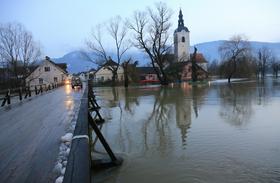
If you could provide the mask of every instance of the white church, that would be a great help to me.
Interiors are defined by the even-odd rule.
[[[190,59],[190,32],[188,28],[184,26],[184,23],[182,11],[180,10],[179,14],[178,27],[174,32],[174,49],[175,59],[179,61],[185,61]]]
[[[182,80],[186,81],[191,79],[191,69],[192,65],[190,60],[192,55],[190,51],[190,32],[188,28],[184,25],[184,21],[183,16],[181,9],[180,8],[179,15],[178,26],[176,30],[174,32],[174,54],[175,64],[179,64],[182,68]],[[197,53],[195,59],[196,63],[199,68],[199,79],[203,79],[207,78],[208,74],[207,69],[207,62],[201,53]]]

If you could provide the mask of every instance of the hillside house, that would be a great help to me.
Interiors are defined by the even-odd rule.
[[[32,86],[41,85],[45,85],[60,84],[64,82],[67,77],[68,74],[66,70],[67,66],[66,64],[57,64],[50,60],[50,58],[46,56],[45,60],[43,60],[41,64],[25,79],[26,83],[26,85]]]
[[[111,81],[113,76],[112,69],[117,67],[119,65],[115,62],[110,58],[110,60],[108,61],[98,69],[97,70],[95,73],[94,80],[96,82],[102,82]],[[123,81],[124,79],[124,71],[122,67],[120,66],[119,66],[117,72],[117,76],[116,81]]]

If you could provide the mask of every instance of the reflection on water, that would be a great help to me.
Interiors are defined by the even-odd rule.
[[[102,127],[102,131],[113,149],[124,156],[125,160],[124,165],[117,169],[94,173],[95,182],[275,182],[280,181],[280,135],[279,131],[280,127],[279,119],[277,114],[280,106],[280,82],[276,80],[268,80],[263,83],[254,81],[247,81],[230,84],[215,83],[198,86],[191,86],[185,83],[179,85],[172,85],[168,87],[152,86],[137,87],[125,89],[121,88],[95,88],[95,92],[102,107],[102,114],[108,120]],[[101,145],[95,139],[94,144],[95,152],[104,152]]]

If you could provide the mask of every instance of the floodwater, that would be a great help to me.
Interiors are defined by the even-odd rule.
[[[153,183],[157,182],[164,183],[200,183],[204,182],[217,183],[241,183],[246,182],[280,183],[280,80],[269,79],[264,82],[250,81],[237,81],[229,85],[225,82],[212,82],[197,86],[191,86],[187,84],[175,85],[167,87],[151,86],[133,87],[126,90],[122,88],[94,88],[98,101],[102,108],[101,112],[107,121],[101,126],[104,135],[114,152],[123,157],[124,161],[122,166],[93,173],[93,179],[95,183],[101,182],[108,183]],[[105,151],[98,141],[94,146],[94,157],[105,156]]]

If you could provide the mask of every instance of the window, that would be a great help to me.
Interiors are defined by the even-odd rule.
[[[185,42],[185,37],[182,37],[182,42]]]
[[[45,72],[49,72],[50,71],[50,67],[44,67]]]
[[[57,82],[57,77],[54,77],[54,82]]]
[[[39,84],[43,84],[43,78],[39,78]]]

